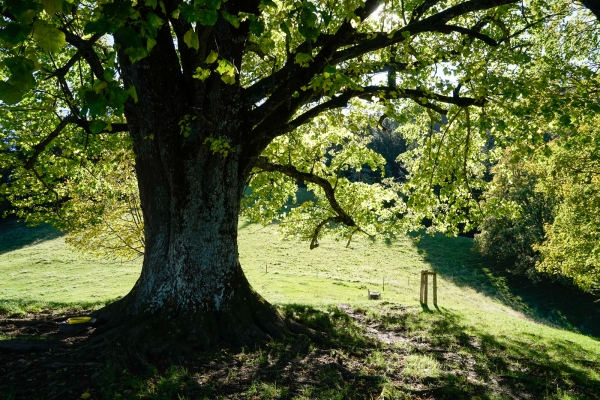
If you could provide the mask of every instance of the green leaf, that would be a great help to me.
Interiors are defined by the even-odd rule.
[[[218,60],[219,65],[216,70],[217,73],[221,74],[221,78],[225,83],[229,84],[233,84],[236,82],[235,77],[236,71],[235,66],[225,59]]]
[[[124,50],[124,52],[130,57],[130,61],[133,63],[142,59],[148,56],[148,52],[146,48],[142,47],[130,47]]]
[[[14,23],[10,23],[3,27],[0,31],[0,39],[11,44],[15,45],[24,42],[31,33],[32,27],[28,25],[24,24]]]
[[[187,44],[188,48],[193,48],[197,50],[199,49],[199,41],[198,36],[194,30],[192,29],[191,29],[185,33],[184,38],[184,42]]]
[[[320,12],[321,17],[323,20],[325,27],[328,27],[331,21],[332,17],[332,15],[328,13],[321,11],[323,12]]]
[[[126,89],[126,92],[134,101],[136,103],[138,102],[138,98],[135,86],[130,86],[130,87]]]
[[[217,22],[218,16],[218,15],[216,10],[200,10],[199,15],[199,22],[203,25],[208,26],[212,26]]]
[[[96,80],[93,86],[93,90],[97,93],[101,92],[104,89],[109,85],[104,81]]]
[[[266,35],[265,35],[260,38],[259,42],[259,46],[261,50],[262,51],[266,54],[267,54],[271,53],[274,49],[275,48],[275,44],[274,40],[270,37]]]
[[[139,48],[143,47],[142,41],[136,32],[130,27],[123,26],[118,29],[115,33],[115,37],[116,37],[118,41],[126,47],[139,47]]]
[[[304,67],[308,66],[308,63],[313,60],[312,56],[309,54],[298,52],[295,57],[295,63],[300,65]]]
[[[218,53],[213,50],[212,49],[210,53],[206,58],[206,62],[207,64],[211,64],[215,62],[216,61],[218,57]]]
[[[156,44],[156,40],[151,38],[148,38],[146,47],[148,52],[150,52]]]
[[[261,21],[250,21],[249,28],[252,33],[258,37],[265,31],[265,26],[263,22]]]
[[[157,7],[157,0],[145,0],[145,5],[154,9]]]
[[[0,100],[9,105],[15,104],[20,102],[25,92],[18,87],[5,82],[0,81]]]
[[[202,1],[206,6],[207,8],[212,10],[216,10],[220,8],[221,0],[202,0]]]
[[[409,31],[405,30],[406,31],[402,31],[401,34],[405,39],[407,39],[411,36]]]
[[[260,6],[263,8],[270,7],[276,9],[277,9],[277,5],[274,1],[270,0],[260,0]]]
[[[290,30],[286,22],[285,21],[280,24],[280,27],[285,34],[286,32],[286,35],[290,36],[291,34]]]
[[[109,125],[105,122],[101,120],[95,120],[90,124],[89,128],[92,133],[100,133],[104,128],[108,126]]]
[[[45,51],[52,52],[56,52],[60,51],[62,47],[66,44],[65,35],[64,33],[50,25],[40,20],[39,20],[34,23],[33,28],[33,37],[37,42]]]
[[[106,113],[106,109],[108,105],[108,103],[104,96],[92,90],[93,91],[87,91],[84,93],[84,97],[86,105],[89,110],[92,117],[104,115]]]
[[[99,18],[98,20],[87,23],[84,28],[84,33],[89,34],[94,33],[113,32],[119,27],[113,26],[115,25],[105,18]]]
[[[34,18],[41,9],[42,5],[32,0],[5,0],[4,6],[10,10],[16,18],[18,22],[21,22],[27,24],[31,24]]]
[[[205,69],[198,67],[195,74],[193,74],[193,78],[199,79],[199,80],[203,81],[209,77],[211,73],[212,72],[208,69]]]
[[[234,75],[222,75],[221,78],[224,83],[232,85],[235,84],[236,80]]]
[[[318,18],[314,11],[314,6],[310,3],[305,3],[305,5],[302,9],[300,13],[300,22],[298,28],[298,32],[304,37],[309,40],[314,39],[319,35],[320,31],[319,25]]]
[[[230,14],[224,10],[220,13],[222,13],[223,18],[227,21],[233,26],[237,29],[240,25],[240,22],[238,18],[234,15]]]
[[[27,58],[23,57],[12,57],[5,59],[5,63],[11,74],[9,81],[10,84],[18,87],[24,91],[31,89],[35,86],[35,80],[32,72],[35,70],[35,63]]]
[[[66,1],[62,0],[41,0],[42,5],[44,9],[49,15],[53,15],[58,12],[65,13],[69,13],[71,6]]]
[[[106,81],[109,82],[110,82],[114,80],[115,72],[113,68],[105,68],[103,72],[103,76]]]
[[[155,14],[153,13],[148,13],[147,17],[146,18],[148,22],[152,27],[157,28],[161,27],[164,23],[164,20]]]

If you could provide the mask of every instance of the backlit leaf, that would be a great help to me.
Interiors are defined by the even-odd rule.
[[[304,66],[308,66],[308,63],[313,59],[311,55],[309,54],[298,52],[295,57],[295,63],[299,64],[304,67]]]
[[[224,10],[223,9],[222,14],[223,18],[227,21],[233,26],[237,29],[240,25],[240,22],[238,18],[234,15],[230,14]]]
[[[205,69],[198,67],[195,74],[194,73],[193,78],[199,79],[199,80],[203,81],[209,77],[211,73],[212,72],[208,69]]]
[[[212,50],[208,56],[207,55],[206,62],[207,64],[211,64],[215,62],[216,61],[218,57],[218,53],[213,50]]]
[[[148,56],[148,52],[146,48],[142,47],[132,47],[125,49],[125,53],[129,56],[132,63],[134,63]]]
[[[198,36],[194,30],[190,29],[191,30],[188,30],[184,36],[184,41],[188,47],[189,48],[193,48],[197,50],[199,49],[199,41]]]
[[[130,86],[127,90],[126,88],[126,92],[134,101],[136,103],[138,102],[138,98],[137,93],[135,86]]]
[[[62,47],[66,44],[65,34],[56,28],[39,20],[34,23],[33,32],[33,37],[37,42],[45,51],[52,52],[56,52],[60,51]]]
[[[66,1],[60,0],[41,0],[42,5],[45,11],[50,15],[52,15],[58,12],[62,12],[64,13],[69,11],[70,6]]]

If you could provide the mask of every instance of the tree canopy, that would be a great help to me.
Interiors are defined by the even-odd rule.
[[[87,245],[97,238],[113,251],[144,252],[143,273],[130,298],[135,298],[133,310],[157,310],[174,302],[179,310],[200,304],[221,313],[234,275],[239,282],[235,228],[239,209],[252,219],[266,223],[278,218],[284,232],[305,238],[314,249],[320,236],[330,231],[349,242],[355,234],[390,235],[421,227],[424,220],[432,221],[429,229],[453,233],[477,226],[485,213],[502,210],[482,207],[490,165],[501,159],[509,146],[515,159],[534,152],[552,152],[546,134],[577,139],[598,111],[598,32],[594,1],[570,2],[547,0],[348,0],[342,1],[274,0],[190,0],[89,1],[83,0],[3,0],[0,31],[2,151],[0,167],[10,169],[10,183],[1,189],[29,222],[50,221],[73,233],[74,242]],[[368,126],[381,126],[386,117],[396,121],[409,149],[400,159],[410,176],[404,182],[385,179],[384,158],[369,148]],[[282,207],[296,195],[298,180],[306,183],[314,199],[292,208]],[[347,177],[364,167],[381,172],[383,179],[369,183]],[[207,288],[206,293],[185,295],[181,280]],[[193,268],[212,272],[201,282],[191,277]],[[104,222],[102,232],[88,229]]]

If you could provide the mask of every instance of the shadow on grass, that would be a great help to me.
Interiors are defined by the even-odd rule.
[[[465,238],[450,238],[440,235],[423,237],[416,245],[420,254],[424,255],[424,261],[430,264],[433,270],[443,277],[458,286],[467,286],[499,300],[514,309],[541,323],[593,336],[600,338],[600,304],[595,297],[572,287],[550,282],[533,282],[526,277],[507,273],[506,267],[494,261],[483,258],[472,250],[472,240]]]
[[[492,335],[484,330],[466,326],[461,315],[441,307],[439,311],[423,312],[417,308],[401,308],[390,306],[364,310],[332,307],[317,309],[303,304],[289,304],[281,307],[283,313],[326,335],[329,339],[322,342],[309,340],[301,335],[261,344],[253,348],[226,349],[203,353],[190,354],[184,359],[162,358],[150,361],[151,365],[142,371],[132,367],[127,361],[105,363],[98,369],[84,372],[95,375],[94,382],[73,383],[74,394],[89,392],[92,398],[199,399],[368,399],[377,398],[394,399],[427,398],[462,399],[478,397],[482,399],[500,398],[595,399],[600,391],[599,354],[588,354],[586,349],[573,342],[528,334],[519,337]],[[394,334],[399,342],[385,344],[374,339],[373,332]],[[10,388],[17,398],[28,385],[19,386],[17,378]],[[86,367],[73,366],[73,370],[64,370],[65,377]],[[45,380],[48,375],[44,369],[38,379]],[[419,360],[428,362],[419,367]]]
[[[42,224],[35,227],[28,227],[25,223],[17,221],[15,217],[9,217],[4,219],[0,219],[0,255],[12,251],[31,245],[54,239],[64,234],[58,231],[51,226],[46,224]]]
[[[600,359],[598,353],[589,354],[589,350],[578,344],[565,339],[556,339],[539,335],[526,333],[519,336],[493,335],[482,329],[466,326],[461,316],[442,307],[439,312],[401,313],[390,312],[381,316],[381,325],[386,329],[402,333],[404,338],[415,344],[414,352],[437,359],[443,367],[443,373],[429,384],[429,394],[446,398],[471,398],[476,395],[485,398],[599,398],[600,388]]]

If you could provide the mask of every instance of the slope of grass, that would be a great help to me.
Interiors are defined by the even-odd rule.
[[[298,397],[290,395],[290,386],[277,386],[278,379],[252,380],[239,398],[272,398],[277,394],[297,398],[333,398],[333,393],[345,393],[346,398],[361,398],[372,392],[384,398],[409,398],[418,394],[457,398],[478,396],[485,398],[521,398],[598,398],[600,383],[599,303],[588,297],[571,293],[557,293],[557,287],[536,287],[501,274],[471,251],[471,240],[463,238],[427,237],[418,242],[408,237],[389,242],[372,243],[364,238],[357,238],[347,249],[342,242],[323,240],[319,248],[311,251],[306,243],[280,240],[275,226],[263,227],[243,222],[240,227],[240,252],[242,264],[252,286],[268,300],[280,306],[283,311],[338,339],[342,350],[338,358],[364,372],[384,375],[386,380],[367,387],[366,393],[329,373],[313,372],[321,379],[334,382],[326,388],[315,387]],[[139,274],[140,262],[123,264],[79,256],[69,250],[59,236],[36,241],[26,238],[33,230],[14,226],[0,231],[0,313],[21,313],[46,308],[97,307],[127,293]],[[169,367],[150,377],[134,377],[135,385],[142,398],[171,398],[157,388],[156,382],[163,382],[163,387],[185,387],[184,380],[200,381],[192,367],[169,385],[173,369]],[[418,303],[420,270],[435,270],[438,274],[438,309],[422,307]],[[266,359],[261,351],[244,355],[259,368],[278,367],[277,355],[284,357],[277,344],[270,344]],[[2,249],[6,235],[21,236],[25,247]],[[367,300],[367,289],[382,291],[382,301]],[[207,398],[216,398],[224,389],[213,390]],[[106,393],[107,398],[114,398],[115,393]]]

